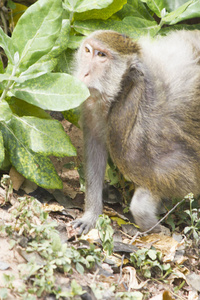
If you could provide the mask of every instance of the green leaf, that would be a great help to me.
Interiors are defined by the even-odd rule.
[[[157,256],[156,250],[151,249],[148,251],[148,255],[151,259],[152,260],[156,260]]]
[[[140,0],[145,3],[146,3],[149,8],[159,17],[161,18],[161,13],[163,9],[163,7],[164,9],[166,5],[166,1],[164,0]]]
[[[7,102],[5,101],[1,101],[0,104],[0,122],[2,121],[6,122],[11,119],[12,115],[12,112]]]
[[[7,80],[7,81],[10,80],[14,80],[18,78],[14,76],[11,76],[11,74],[8,74],[4,73],[5,74],[0,74],[0,82]]]
[[[162,22],[166,24],[175,24],[184,19],[181,18],[182,13],[187,11],[187,9],[193,1],[194,0],[191,0],[187,2],[186,3],[179,7],[174,11],[171,12],[164,17],[163,16]],[[200,10],[200,6],[199,4],[199,8]],[[190,16],[187,17],[190,18]],[[200,17],[200,12],[199,15]]]
[[[164,35],[165,35],[172,31],[177,30],[184,30],[182,29],[189,30],[200,30],[200,24],[191,25],[183,24],[178,24],[176,25],[169,26],[167,27],[163,27],[159,32],[159,34]]]
[[[187,0],[179,0],[173,1],[169,0],[165,0],[165,5],[167,12],[171,12],[174,11],[181,6],[187,2],[189,1]]]
[[[57,59],[57,65],[54,70],[56,72],[67,73],[71,73],[72,68],[74,59],[75,51],[68,49],[67,51],[63,51]]]
[[[0,74],[3,74],[4,73],[4,69],[2,60],[0,60]]]
[[[2,164],[5,158],[5,154],[4,145],[3,136],[0,130],[0,166]]]
[[[80,109],[79,107],[74,109],[73,109],[66,111],[65,111],[62,113],[65,119],[67,120],[79,128],[80,128],[79,124],[78,121],[79,123],[80,113]]]
[[[69,36],[71,30],[70,21],[65,19],[63,20],[62,21],[62,27],[58,38],[54,46],[48,55],[52,58],[57,57],[62,51],[66,50],[68,46]]]
[[[89,92],[86,86],[80,81],[72,76],[67,74],[53,73],[49,73],[34,79],[29,80],[21,84],[15,86],[10,92],[18,98],[24,100],[29,103],[44,109],[59,111],[67,110],[79,106],[83,101],[89,97]]]
[[[123,5],[127,3],[127,0],[113,0],[113,2],[105,8],[99,9],[88,10],[82,13],[77,13],[74,15],[74,19],[77,20],[82,20],[95,19],[99,19],[106,20],[110,17],[115,13],[121,9],[122,9]]]
[[[137,0],[128,0],[127,2],[120,11],[115,14],[121,19],[121,20],[128,16],[136,17],[139,18],[143,18],[152,21],[154,20],[152,16],[150,14],[148,10],[145,5],[141,2]]]
[[[18,136],[22,135],[24,142],[28,148],[37,153],[47,155],[52,155],[61,157],[68,156],[76,156],[76,150],[72,144],[69,137],[68,137],[59,121],[55,120],[50,120],[37,118],[28,116],[29,117],[21,117],[23,118],[16,117],[16,121],[13,123],[13,127]]]
[[[176,12],[176,14],[173,20],[171,20],[171,16],[166,15],[166,16],[163,21],[166,23],[167,21],[169,25],[170,24],[175,24],[184,20],[200,17],[200,1],[198,0],[195,1],[193,0],[187,2],[177,9],[174,13]]]
[[[4,50],[7,56],[9,61],[14,65],[14,59],[15,49],[13,44],[11,38],[7,36],[4,32],[0,26],[0,45]]]
[[[18,126],[20,124],[17,118],[12,118],[8,123],[4,123],[0,124],[0,128],[2,132],[4,140],[4,144],[9,154],[9,157],[12,164],[17,170],[20,173],[28,179],[34,182],[38,185],[45,188],[58,189],[62,189],[62,182],[49,158],[43,155],[34,153],[31,149],[28,148],[27,142],[24,134]]]
[[[114,30],[120,32],[118,33],[126,34],[135,39],[139,38],[141,35],[145,35],[148,34],[152,36],[153,36],[159,31],[160,27],[155,21],[151,21],[139,18],[129,17],[125,17],[122,21],[118,21],[110,20],[102,21],[90,20],[82,22],[83,21],[76,21],[74,22],[74,26],[75,30],[82,34],[87,35],[91,33],[96,30],[102,29],[105,30],[110,30],[108,29]]]
[[[15,79],[16,82],[21,83],[22,83],[27,80],[39,77],[49,72],[50,72],[56,67],[57,63],[57,59],[50,58],[52,59],[46,59],[46,57],[48,54],[41,58],[34,64],[29,67],[25,71],[20,74],[18,78]]]
[[[60,250],[62,246],[59,234],[56,232],[52,231],[51,234],[52,246],[52,250],[55,252],[61,251]]]
[[[65,9],[71,12],[75,12],[79,13],[95,9],[101,9],[106,7],[112,3],[114,1],[112,0],[103,0],[99,1],[93,0],[65,0],[63,5]]]
[[[84,268],[78,261],[76,264],[76,269],[80,274],[84,274]]]
[[[25,116],[33,116],[38,118],[47,119],[51,119],[50,115],[42,109],[33,105],[30,104],[20,99],[18,99],[14,97],[11,98],[7,100],[7,101],[9,105],[12,112],[20,117]]]
[[[73,49],[77,49],[80,45],[85,37],[81,36],[70,36],[68,47],[68,48]]]
[[[36,62],[40,57],[49,52],[54,45],[60,31],[61,25],[62,12],[63,12],[61,0],[39,0],[28,8],[22,16],[17,23],[12,35],[12,40],[14,45],[19,52],[20,56],[20,62],[21,66],[26,68]]]

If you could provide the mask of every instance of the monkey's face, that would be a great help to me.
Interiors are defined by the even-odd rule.
[[[92,91],[97,90],[100,94],[104,96],[108,96],[110,100],[115,98],[113,97],[117,95],[121,88],[121,81],[123,76],[127,71],[130,67],[130,65],[135,64],[135,59],[139,50],[137,46],[128,38],[123,36],[118,33],[111,31],[96,31],[83,41],[77,53],[76,60],[77,69],[75,74],[79,79],[85,83],[92,94]]]
[[[100,42],[93,39],[86,39],[79,49],[77,61],[78,65],[77,76],[80,80],[86,84],[88,88],[92,88],[97,89],[100,93],[104,93],[103,88],[107,79],[107,75],[109,71],[111,63],[112,57],[110,51],[103,46]]]

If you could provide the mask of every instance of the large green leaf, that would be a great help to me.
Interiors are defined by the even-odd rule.
[[[166,5],[166,1],[164,0],[141,0],[141,1],[146,3],[151,10],[159,17],[161,18],[161,14],[164,7],[165,9]]]
[[[80,116],[80,107],[66,111],[62,112],[63,115],[65,119],[69,121],[69,122],[73,124],[79,128],[80,128],[79,122]]]
[[[12,63],[14,66],[14,56],[15,50],[14,46],[10,37],[7,37],[9,36],[5,34],[1,27],[0,28],[0,45],[4,50],[11,64]]]
[[[28,117],[19,117],[15,116],[15,118],[12,118],[12,127],[16,135],[22,139],[27,148],[37,153],[42,154],[47,156],[52,155],[61,157],[68,156],[76,156],[76,150],[71,143],[70,138],[66,134],[61,124],[57,120],[53,120],[43,119],[27,116]]]
[[[113,1],[111,4],[104,8],[100,9],[95,9],[86,11],[82,13],[76,13],[74,16],[75,20],[81,20],[96,19],[100,19],[105,20],[112,16],[115,13],[121,9],[122,9],[123,5],[127,3],[127,0],[113,0]]]
[[[154,20],[152,16],[150,15],[149,11],[143,3],[137,0],[128,0],[127,2],[120,11],[116,13],[116,14],[121,20],[128,16],[136,17],[139,18],[143,18],[152,21]]]
[[[70,73],[72,68],[73,60],[75,52],[74,50],[68,49],[67,51],[63,51],[59,57],[57,59],[58,62],[56,67],[54,71],[57,72],[66,73]],[[79,46],[75,47],[78,48],[78,47]]]
[[[26,68],[36,62],[40,57],[49,52],[54,45],[57,38],[59,34],[61,28],[62,12],[63,12],[61,0],[39,0],[28,8],[19,20],[13,32],[12,36],[12,40],[14,45],[19,52],[20,56],[20,62],[22,67]]]
[[[163,17],[162,22],[166,24],[174,24],[178,23],[181,19],[180,20],[180,16],[183,12],[187,11],[187,9],[193,1],[194,0],[189,0],[191,1],[188,1],[184,4],[176,9],[176,10],[169,13],[164,16],[166,17]]]
[[[69,37],[71,29],[70,22],[69,20],[65,19],[63,20],[62,21],[62,27],[58,38],[54,46],[48,55],[49,55],[50,59],[51,58],[57,57],[61,52],[67,49],[68,45]]]
[[[53,58],[49,60],[48,60],[44,57],[47,55],[45,55],[41,58],[35,63],[29,67],[16,78],[15,81],[19,83],[22,83],[27,80],[39,77],[53,70],[57,64],[57,60]]]
[[[62,23],[62,28],[53,48],[52,48],[50,52],[43,56],[35,63],[23,72],[21,73],[17,79],[14,80],[17,82],[22,83],[27,80],[39,77],[45,74],[54,70],[57,64],[57,59],[55,58],[66,49],[67,49],[68,45],[70,29],[70,24],[69,20],[63,20]]]
[[[110,29],[117,31],[120,33],[126,34],[135,39],[139,38],[142,35],[148,34],[152,36],[153,36],[159,31],[160,27],[155,21],[151,21],[139,18],[129,17],[125,17],[122,21],[118,21],[110,20],[102,21],[90,20],[82,22],[83,21],[75,21],[74,26],[75,30],[82,34],[87,35],[91,33],[96,30],[101,29],[107,30]]]
[[[12,112],[7,102],[5,101],[1,101],[0,104],[0,122],[6,122],[10,120],[12,116]]]
[[[191,25],[185,24],[178,24],[176,25],[169,26],[167,27],[163,27],[159,32],[160,35],[165,35],[172,31],[177,30],[200,30],[200,24]]]
[[[86,86],[81,82],[77,79],[72,76],[67,74],[55,73],[49,73],[32,80],[29,80],[21,84],[15,86],[11,91],[17,98],[24,100],[29,103],[37,106],[44,109],[59,111],[67,110],[79,106],[83,101],[89,97],[89,92]]]
[[[175,1],[169,0],[165,0],[165,7],[167,11],[167,12],[171,12],[174,11],[181,6],[187,2],[189,1],[187,0],[173,0]]]
[[[169,24],[175,24],[184,20],[195,18],[196,18],[200,17],[200,1],[198,0],[194,1],[194,0],[193,1],[189,1],[182,5],[183,9],[185,6],[185,10],[184,8],[174,19],[175,20],[171,20]],[[165,21],[166,23],[166,19],[168,20],[167,15]]]
[[[21,128],[18,128],[17,123],[19,123],[17,119],[13,118],[9,123],[0,123],[0,128],[3,135],[5,148],[6,148],[9,155],[10,160],[13,166],[23,175],[28,179],[45,188],[59,189],[62,188],[62,182],[57,173],[51,161],[47,156],[35,153],[30,148],[29,150],[27,142],[24,138],[24,134],[21,132]]]
[[[80,45],[85,37],[83,36],[70,36],[68,47],[68,48],[73,49],[77,49]]]
[[[80,13],[91,10],[96,9],[101,9],[106,7],[112,3],[114,1],[112,0],[103,0],[99,1],[93,0],[65,0],[63,5],[65,9],[71,12],[75,12]]]
[[[0,130],[0,166],[3,162],[5,157],[5,153],[4,146],[3,136]]]
[[[9,105],[9,106],[13,113],[21,117],[26,116],[33,116],[38,118],[47,119],[51,119],[51,116],[46,112],[42,109],[33,105],[30,104],[20,99],[13,97],[9,98],[7,101]]]

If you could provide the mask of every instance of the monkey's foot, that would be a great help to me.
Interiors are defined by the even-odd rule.
[[[79,228],[78,235],[85,234],[87,234],[91,229],[95,227],[97,219],[98,219],[99,214],[95,214],[92,212],[87,212],[81,217],[83,218],[79,218],[71,222],[74,228],[74,229]]]

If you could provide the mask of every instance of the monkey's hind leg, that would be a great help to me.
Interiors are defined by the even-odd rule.
[[[137,187],[132,199],[130,207],[130,210],[134,217],[136,223],[140,228],[141,231],[146,231],[148,230],[155,225],[158,221],[156,216],[157,210],[157,206],[159,202],[159,198],[157,196],[153,196],[151,192],[147,189],[142,187]],[[161,230],[159,225],[158,225],[151,231],[154,232],[160,232],[160,229]]]

